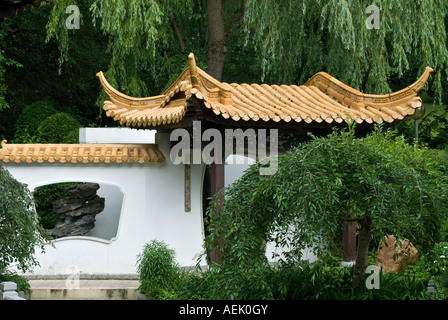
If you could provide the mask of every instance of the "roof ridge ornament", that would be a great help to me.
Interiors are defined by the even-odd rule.
[[[4,148],[7,142],[6,138],[5,140],[2,140],[1,143],[1,148]]]
[[[191,85],[195,88],[201,91],[202,91],[202,88],[200,83],[198,69],[196,63],[195,58],[193,53],[190,53],[188,57],[189,61],[189,65],[190,79]]]
[[[430,75],[435,70],[428,66],[417,81],[403,89],[392,93],[381,95],[363,93],[347,85],[325,72],[319,72],[309,79],[304,85],[309,87],[314,86],[336,99],[358,110],[367,107],[381,108],[385,106],[394,107],[401,105],[416,96],[426,83]]]
[[[105,92],[109,97],[113,104],[121,108],[127,108],[135,110],[138,110],[158,107],[162,101],[166,99],[166,95],[160,95],[148,97],[141,98],[137,98],[129,96],[123,93],[112,87],[105,77],[103,72],[99,71],[96,75],[99,79],[102,86]]]

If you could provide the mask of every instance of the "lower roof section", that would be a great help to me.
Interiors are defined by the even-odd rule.
[[[35,162],[40,163],[54,163],[56,162],[63,163],[161,163],[165,161],[165,157],[156,144],[98,144],[94,143],[90,144],[7,144],[5,139],[1,142],[0,156],[0,161],[6,163],[10,162],[21,163],[31,163]]]

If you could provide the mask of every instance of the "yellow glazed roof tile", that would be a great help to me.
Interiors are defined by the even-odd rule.
[[[391,123],[414,114],[415,110],[422,106],[422,101],[417,95],[428,79],[433,69],[428,66],[420,78],[415,83],[400,91],[386,95],[374,95],[362,93],[348,86],[324,72],[319,72],[301,86],[291,85],[243,84],[219,82],[196,66],[194,55],[189,54],[189,65],[172,85],[161,95],[144,98],[133,98],[119,92],[108,83],[101,71],[97,74],[105,91],[110,96],[110,101],[105,101],[103,107],[107,115],[120,123],[129,127],[158,127],[181,122],[193,98],[202,102],[201,105],[210,110],[216,115],[235,121],[248,121],[280,123],[321,123],[325,125],[351,120],[361,123]]]
[[[4,139],[1,144],[0,155],[0,160],[6,163],[10,162],[21,163],[21,162],[30,163],[34,162],[41,163],[47,162],[52,163],[56,162],[63,163],[158,163],[165,162],[165,157],[155,144],[7,144]]]

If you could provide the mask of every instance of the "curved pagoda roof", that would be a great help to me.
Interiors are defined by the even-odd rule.
[[[107,115],[125,126],[137,128],[168,128],[188,126],[190,122],[186,121],[188,114],[195,114],[196,118],[231,126],[262,125],[268,127],[288,127],[311,126],[328,128],[352,119],[359,124],[370,124],[383,123],[394,125],[415,113],[418,108],[422,107],[422,101],[417,94],[425,85],[433,69],[428,67],[416,82],[397,92],[385,95],[365,94],[350,87],[324,72],[317,73],[303,85],[280,85],[227,83],[218,81],[197,66],[192,52],[189,56],[189,65],[166,91],[160,95],[143,98],[130,97],[118,91],[109,84],[101,71],[97,74],[104,89],[111,101],[105,101],[103,107]]]

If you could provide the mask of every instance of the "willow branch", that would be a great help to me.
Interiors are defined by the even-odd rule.
[[[185,43],[183,39],[182,35],[179,29],[176,21],[174,17],[171,17],[171,18],[170,22],[173,29],[178,40],[180,47],[181,51],[184,51],[185,49]]]
[[[242,0],[241,3],[240,9],[232,18],[225,31],[225,37],[226,41],[229,39],[233,31],[239,24],[242,20],[244,16],[246,10],[247,0]]]

